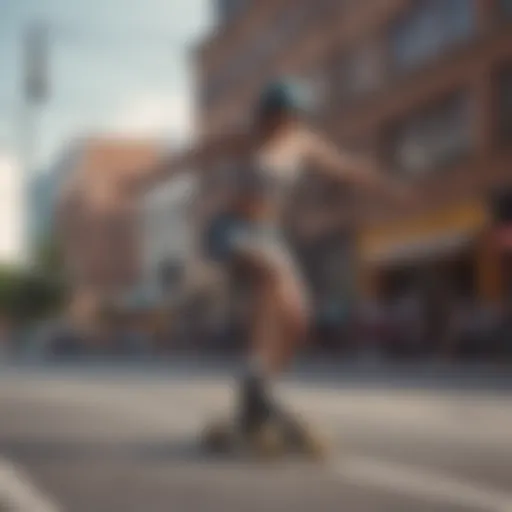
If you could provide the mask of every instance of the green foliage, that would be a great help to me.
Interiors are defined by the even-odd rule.
[[[37,252],[35,265],[30,268],[11,266],[0,266],[0,316],[6,317],[16,322],[29,322],[41,319],[57,312],[63,306],[66,296],[66,289],[63,278],[59,252],[57,247],[53,240],[49,239],[44,241]]]
[[[35,263],[37,268],[48,276],[60,279],[62,278],[62,272],[63,264],[62,257],[59,245],[55,237],[49,236],[43,239],[38,245],[36,249],[35,259],[36,259]]]
[[[19,268],[3,267],[0,271],[0,314],[17,322],[25,322],[39,319],[52,314],[59,310],[65,299],[65,289],[59,282],[48,278],[40,273]]]

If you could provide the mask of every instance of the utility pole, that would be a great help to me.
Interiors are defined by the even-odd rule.
[[[33,23],[28,26],[23,38],[22,95],[21,101],[19,144],[19,157],[22,171],[23,209],[24,214],[23,230],[24,250],[28,264],[33,261],[34,251],[34,234],[32,230],[32,187],[35,174],[35,156],[37,152],[37,123],[39,110],[46,101],[49,95],[48,76],[48,30],[45,24],[39,21]]]

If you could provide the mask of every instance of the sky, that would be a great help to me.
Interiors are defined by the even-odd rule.
[[[0,154],[0,264],[14,262],[18,260],[23,250],[22,246],[23,242],[21,234],[23,208],[21,202],[23,198],[21,191],[21,182],[15,160]]]
[[[23,36],[30,24],[39,21],[49,27],[49,56],[50,98],[37,111],[35,154],[36,167],[43,169],[55,159],[69,141],[84,135],[111,132],[132,136],[167,138],[179,142],[191,135],[191,109],[193,94],[193,77],[189,60],[190,50],[208,30],[211,21],[210,0],[0,0],[0,152],[14,153],[19,146],[21,130],[21,99]]]

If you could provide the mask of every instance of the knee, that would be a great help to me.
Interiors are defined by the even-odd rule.
[[[311,318],[311,308],[305,292],[305,288],[300,280],[296,275],[287,268],[277,266],[268,265],[260,272],[255,274],[257,286],[264,292],[260,296],[270,304],[273,304],[280,313],[287,326],[298,333],[308,330]]]
[[[294,307],[291,315],[292,317],[292,321],[299,335],[305,336],[309,331],[311,324],[311,313],[310,308],[306,305],[304,300],[302,300],[302,303]]]
[[[309,329],[311,320],[311,309],[303,291],[294,286],[292,289],[285,289],[281,295],[281,304],[283,313],[290,328],[299,336],[305,335]]]

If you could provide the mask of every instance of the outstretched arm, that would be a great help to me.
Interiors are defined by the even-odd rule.
[[[146,184],[147,188],[151,188],[160,182],[163,178],[167,178],[191,171],[200,171],[206,168],[209,169],[211,163],[217,156],[219,152],[226,152],[229,154],[238,149],[246,140],[245,134],[237,133],[222,134],[203,141],[168,157],[162,159],[152,173],[152,177]]]
[[[308,159],[314,162],[318,171],[336,180],[341,180],[367,190],[400,202],[408,202],[411,197],[411,192],[402,182],[392,179],[379,170],[371,160],[353,155],[348,152],[339,149],[319,135],[308,132],[305,136],[306,140],[305,146]]]

